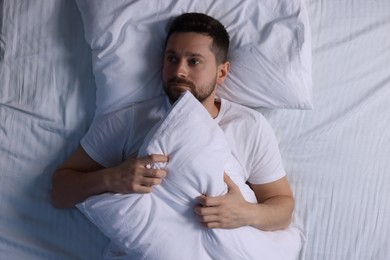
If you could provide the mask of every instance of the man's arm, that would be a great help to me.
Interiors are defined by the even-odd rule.
[[[159,162],[167,162],[168,158],[163,155],[152,155],[137,159],[129,158],[121,164],[115,167],[109,168],[105,168],[96,162],[80,146],[76,152],[65,161],[54,174],[52,180],[51,200],[53,205],[58,208],[71,208],[91,196],[107,192],[120,193],[148,193],[152,191],[152,187],[161,183],[162,179],[166,176],[166,171],[162,170],[151,169],[148,165]]]
[[[238,186],[225,174],[225,181],[228,187],[228,193],[222,196],[214,197],[200,196],[199,201],[200,205],[195,208],[195,212],[198,216],[199,220],[207,227],[212,228],[235,228],[243,226],[252,226],[258,229],[269,231],[287,228],[291,221],[292,212],[294,207],[294,202],[293,195],[286,177],[271,183],[258,185],[251,184],[250,186],[255,193],[258,203],[250,203],[246,201],[242,195]]]
[[[258,203],[253,211],[253,220],[250,225],[259,229],[266,230],[278,230],[287,228],[291,222],[292,215],[294,207],[294,200],[292,191],[286,177],[267,184],[255,185],[250,183],[250,186],[255,193]]]

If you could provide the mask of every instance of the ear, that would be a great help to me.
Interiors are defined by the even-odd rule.
[[[218,66],[217,84],[222,84],[225,80],[229,72],[230,68],[230,63],[227,61]]]

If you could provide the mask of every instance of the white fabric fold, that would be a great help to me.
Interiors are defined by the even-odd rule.
[[[169,155],[169,162],[165,164],[156,164],[151,167],[167,169],[168,173],[161,185],[155,187],[151,194],[105,194],[95,196],[76,206],[120,248],[126,258],[135,259],[175,259],[260,259],[294,259],[300,248],[300,242],[299,231],[292,228],[282,231],[269,233],[261,231],[251,227],[244,227],[230,230],[216,229],[209,229],[202,226],[196,218],[193,210],[196,203],[196,198],[202,194],[213,196],[223,195],[228,191],[223,179],[224,171],[228,174],[239,187],[247,201],[257,203],[253,192],[246,184],[240,174],[242,169],[231,153],[223,132],[204,107],[190,93],[186,92],[167,114],[148,134],[138,155],[163,154]]]

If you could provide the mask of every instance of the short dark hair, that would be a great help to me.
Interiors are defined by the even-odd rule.
[[[212,38],[213,43],[210,50],[215,54],[217,65],[227,61],[227,55],[229,47],[229,35],[226,30],[224,26],[217,20],[205,14],[199,13],[185,13],[175,18],[170,26],[166,40],[166,45],[169,38],[173,33],[177,32],[179,33],[192,32],[203,34],[208,36]]]

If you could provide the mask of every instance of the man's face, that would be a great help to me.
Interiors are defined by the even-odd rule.
[[[217,66],[214,53],[211,50],[212,38],[198,33],[173,33],[168,40],[164,55],[163,70],[164,89],[171,102],[175,101],[187,90],[191,92],[201,103],[212,95],[217,83]]]

